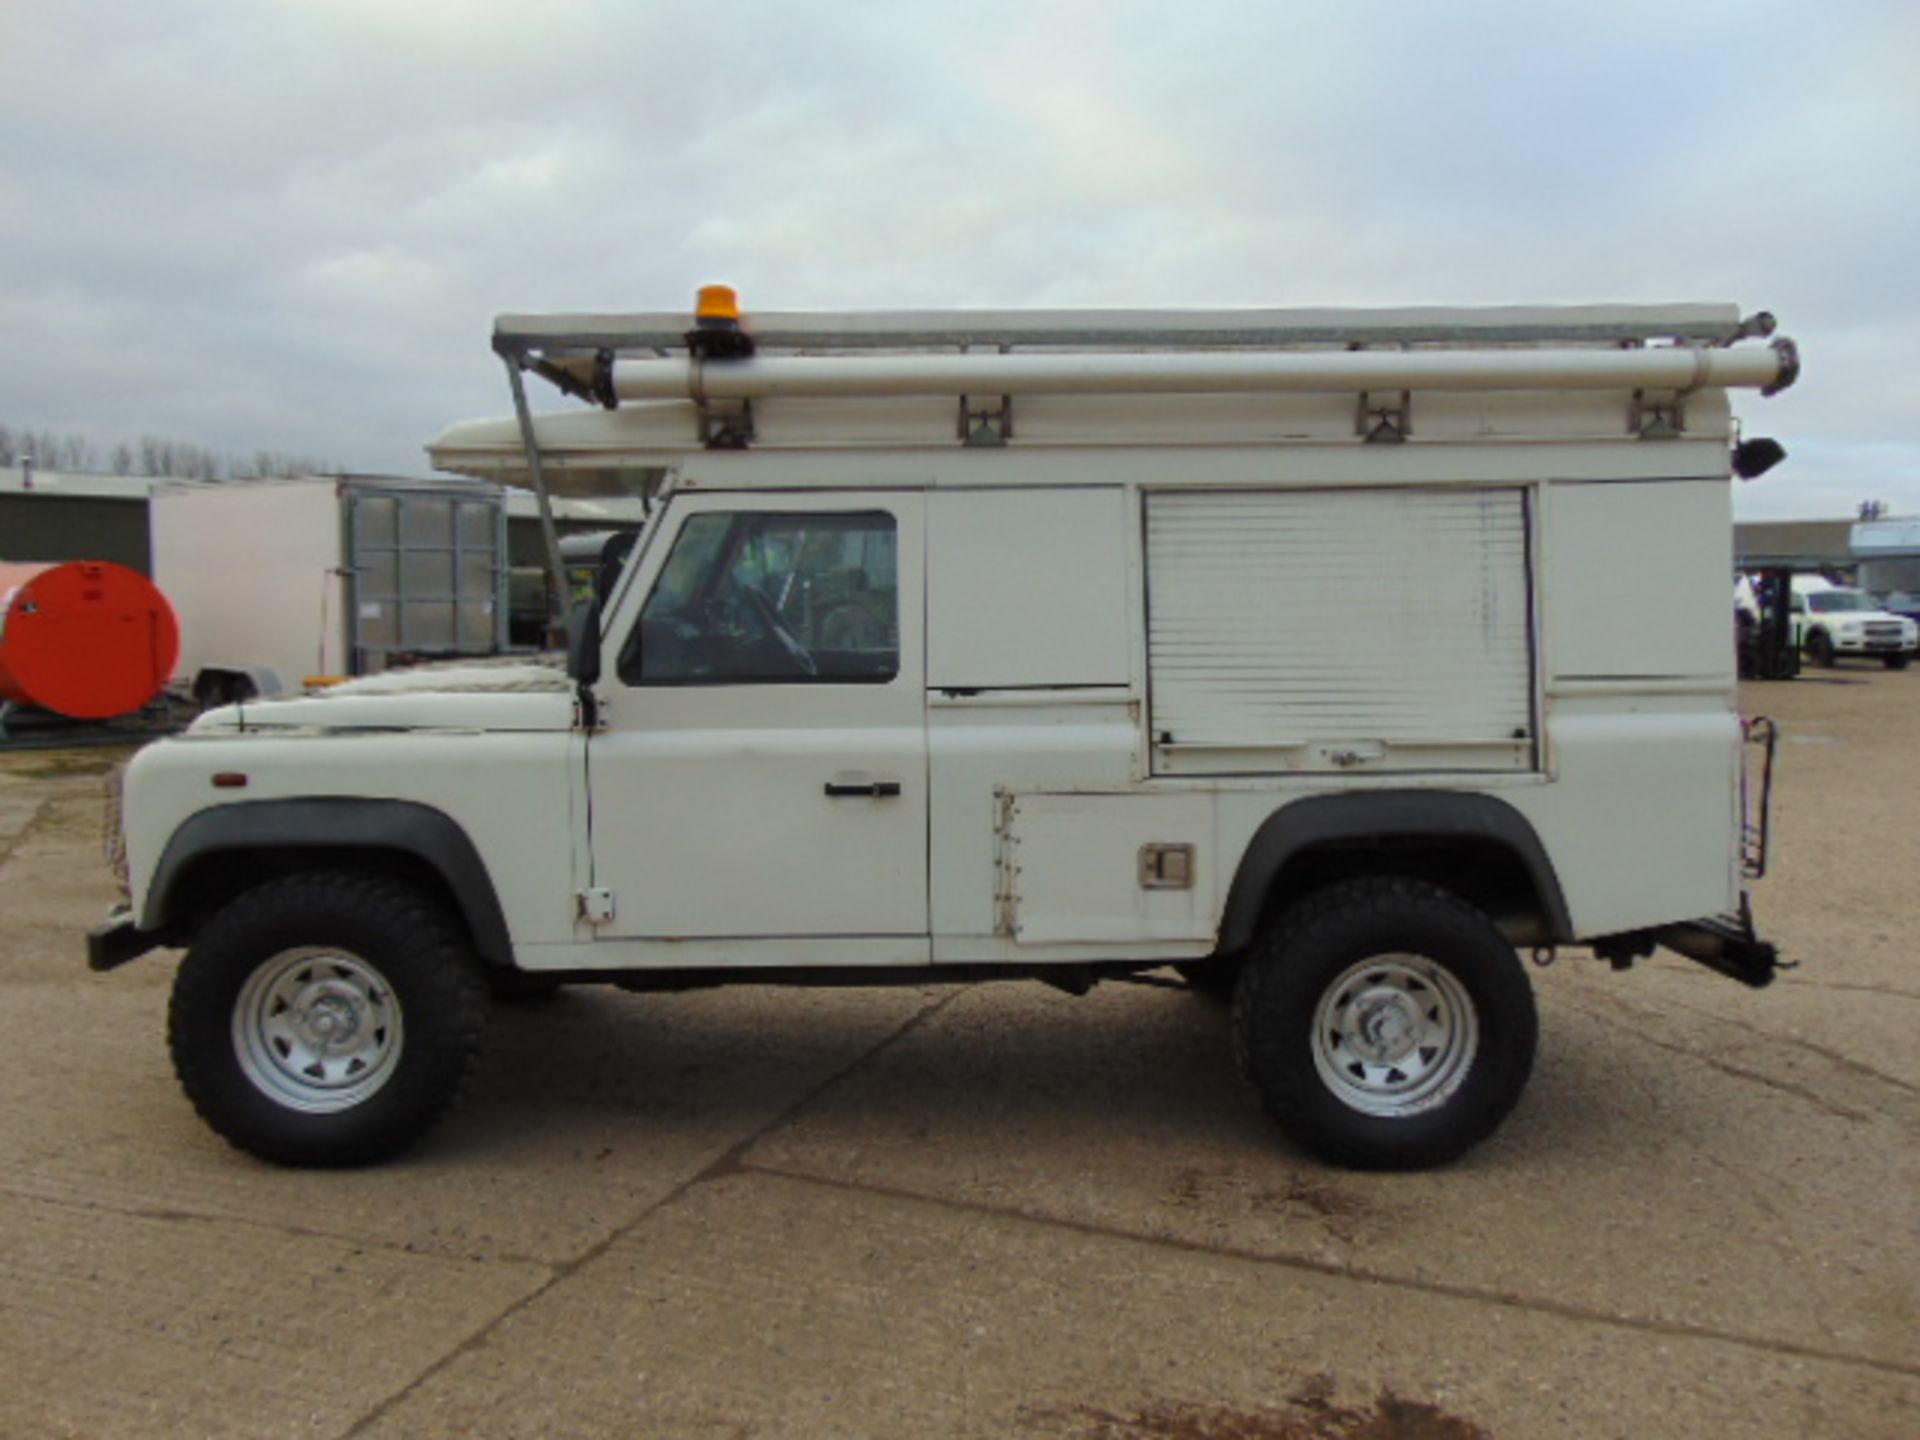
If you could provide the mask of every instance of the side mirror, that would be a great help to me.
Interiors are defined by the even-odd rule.
[[[568,617],[567,673],[578,685],[589,686],[599,682],[602,668],[601,635],[601,601],[597,598],[574,606]]]

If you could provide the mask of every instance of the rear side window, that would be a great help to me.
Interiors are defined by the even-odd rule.
[[[619,674],[630,685],[885,683],[899,672],[897,524],[886,512],[828,513],[704,512],[688,517],[643,608],[640,622],[620,659]]]

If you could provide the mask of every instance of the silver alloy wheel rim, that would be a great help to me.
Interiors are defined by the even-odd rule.
[[[1316,1070],[1329,1089],[1344,1105],[1367,1115],[1399,1119],[1443,1104],[1458,1088],[1472,1067],[1478,1046],[1477,1009],[1465,988],[1447,968],[1428,958],[1406,953],[1373,957],[1351,966],[1324,990],[1314,1013],[1310,1040]]]
[[[403,1046],[402,1016],[396,996],[378,969],[357,955],[332,947],[301,947],[279,952],[256,967],[242,988],[233,1011],[232,1038],[241,1068],[257,1089],[286,1108],[313,1114],[338,1113],[365,1102],[391,1079]]]

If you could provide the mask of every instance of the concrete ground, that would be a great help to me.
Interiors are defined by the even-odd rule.
[[[482,1080],[454,1119],[400,1163],[349,1175],[281,1172],[232,1151],[202,1127],[174,1085],[163,1042],[169,959],[154,956],[102,978],[84,971],[80,934],[113,899],[99,855],[101,752],[0,757],[0,1436],[511,1437],[976,1436],[1266,1440],[1531,1440],[1535,1437],[1911,1437],[1920,1430],[1920,983],[1909,942],[1920,857],[1920,673],[1847,669],[1745,694],[1783,722],[1775,874],[1757,888],[1762,926],[1805,966],[1762,993],[1666,958],[1620,976],[1579,954],[1537,973],[1544,1043],[1529,1097],[1494,1141],[1437,1174],[1358,1175],[1325,1168],[1280,1141],[1232,1073],[1222,1014],[1188,993],[1111,984],[1078,1001],[1031,984],[944,990],[715,993],[646,997],[590,989],[498,1016]]]

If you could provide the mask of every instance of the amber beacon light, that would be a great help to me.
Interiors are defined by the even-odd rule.
[[[739,359],[753,355],[753,342],[742,326],[737,294],[732,287],[723,285],[702,286],[697,293],[693,329],[687,333],[687,342],[694,355],[704,359]]]

